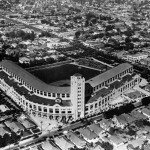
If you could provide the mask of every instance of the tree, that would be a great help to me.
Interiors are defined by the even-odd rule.
[[[5,145],[4,139],[0,134],[0,148],[5,146],[4,143]]]
[[[14,143],[16,143],[18,140],[17,136],[15,132],[12,132],[11,135],[11,141]]]
[[[80,34],[81,34],[80,31],[76,31],[78,32],[75,32],[75,37],[78,38],[79,38]]]
[[[146,105],[147,106],[150,102],[150,97],[145,97],[147,98],[143,98],[142,101],[142,105]]]
[[[115,129],[112,127],[110,127],[109,132],[112,136],[115,132]]]
[[[7,134],[4,134],[3,138],[4,140],[4,144],[5,146],[9,144],[11,144],[11,139],[9,135],[10,134],[5,133]]]
[[[30,40],[33,41],[34,41],[35,37],[35,33],[32,31],[30,36]]]
[[[101,142],[101,147],[105,149],[106,150],[113,150],[113,145],[112,145],[108,142],[103,142],[102,144]]]
[[[30,17],[27,15],[25,15],[24,18],[27,19]]]
[[[141,120],[137,120],[136,122],[135,120],[135,125],[139,128],[143,127],[143,121]]]

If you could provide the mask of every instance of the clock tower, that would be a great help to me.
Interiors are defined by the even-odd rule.
[[[81,74],[76,74],[72,76],[71,77],[71,101],[73,105],[74,116],[74,120],[77,120],[79,118],[83,118],[85,114],[85,81],[84,76],[83,78]]]

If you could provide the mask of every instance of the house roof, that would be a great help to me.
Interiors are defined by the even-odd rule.
[[[20,123],[26,128],[27,128],[27,129],[35,126],[35,124],[34,124],[30,121],[26,119],[17,118]]]
[[[136,99],[141,97],[141,96],[144,94],[138,91],[135,91],[125,94],[126,95],[130,98],[132,99]]]
[[[126,120],[128,123],[131,123],[135,121],[136,119],[136,118],[128,114],[122,114],[122,115]]]
[[[78,130],[80,133],[81,134],[86,138],[89,140],[90,140],[94,139],[98,137],[95,133],[87,128],[83,128],[85,129],[80,129]]]
[[[67,138],[78,147],[78,146],[83,147],[86,145],[86,141],[85,141],[77,136],[76,134],[70,131],[70,132],[67,133]]]
[[[136,118],[137,119],[147,119],[147,117],[141,113],[137,111],[133,111],[129,114],[132,116]]]
[[[4,61],[0,62],[0,65],[2,65],[8,69],[9,71],[9,72],[13,73],[17,76],[21,78],[24,82],[28,83],[31,87],[38,89],[38,90],[52,93],[70,93],[70,87],[58,87],[50,85],[47,84],[33,75],[13,62],[9,60],[2,60]]]
[[[51,143],[47,141],[45,142],[41,145],[44,150],[57,150],[59,149],[55,147],[51,144],[49,144]]]
[[[85,82],[88,83],[93,87],[94,87],[102,83],[115,76],[132,67],[133,66],[127,63],[123,63],[119,65],[118,66],[111,69],[93,78]]]
[[[5,128],[7,127],[3,124],[0,124],[0,135],[3,136],[4,136],[4,134],[8,133],[8,129]]]
[[[57,137],[55,138],[54,139],[56,144],[63,150],[67,150],[74,147],[74,145],[68,141],[63,137]]]
[[[144,129],[142,130],[149,132],[150,130],[150,126],[144,126]]]
[[[121,116],[115,116],[119,123],[123,124],[127,124],[128,123],[126,119],[123,115],[119,115]]]
[[[119,137],[115,135],[111,135],[109,138],[111,142],[115,144],[115,145],[119,145],[119,144],[123,143],[123,140],[119,138]]]
[[[23,129],[21,128],[18,126],[17,126],[16,122],[12,121],[14,122],[7,120],[9,121],[5,121],[6,126],[10,128],[10,129],[16,133],[17,132]]]
[[[148,56],[148,54],[144,53],[138,53],[134,54],[125,54],[128,56],[137,57],[144,56]]]
[[[145,114],[148,115],[150,118],[150,110],[146,108],[144,108],[140,111],[145,115]]]
[[[144,138],[140,138],[130,141],[128,141],[128,144],[131,144],[134,148],[138,148],[137,147],[142,145],[143,144],[145,143],[143,142],[147,140]]]
[[[113,123],[111,119],[107,120],[108,119],[102,119],[100,122],[100,124],[103,128],[103,126],[108,129],[110,126],[111,128],[111,126]]]
[[[90,130],[95,132],[95,133],[99,135],[103,130],[104,132],[104,129],[97,124],[94,123],[88,126]]]

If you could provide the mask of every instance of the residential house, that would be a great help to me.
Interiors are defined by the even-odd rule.
[[[0,112],[4,112],[10,109],[5,105],[0,105]]]
[[[30,121],[27,119],[23,119],[19,117],[18,118],[18,122],[20,122],[24,127],[28,129],[32,128],[36,126],[33,122],[32,123],[30,119]]]
[[[30,59],[26,57],[19,57],[19,63],[24,64],[30,64]]]
[[[95,132],[97,135],[101,137],[101,136],[105,131],[102,127],[101,128],[99,124],[92,123],[94,124],[92,124],[88,126],[90,130]]]
[[[63,150],[71,150],[69,149],[74,148],[75,145],[67,140],[65,137],[58,137],[54,138],[54,140],[57,145],[58,146]]]
[[[126,96],[132,100],[132,101],[136,101],[141,100],[141,98],[145,97],[146,95],[138,91],[132,91],[134,92],[126,93],[125,96]]]
[[[137,138],[139,139],[132,140],[128,142],[128,147],[127,145],[128,149],[129,149],[133,150],[132,149],[134,150],[136,148],[141,148],[144,143],[145,143],[146,139],[141,137],[142,138]]]
[[[145,125],[143,130],[148,133],[150,133],[150,126]]]
[[[5,125],[13,131],[13,132],[18,133],[23,130],[25,129],[19,122],[15,121],[13,121],[7,120],[6,122],[5,120]]]
[[[48,141],[44,142],[41,146],[43,149],[44,150],[61,150],[57,147],[56,147],[53,145]]]
[[[123,129],[128,123],[125,117],[121,115],[119,116],[117,116],[115,115],[112,120],[113,120],[113,121],[115,125],[115,126],[119,127]]]
[[[115,148],[115,150],[130,150],[127,148],[127,144],[123,144],[123,145],[118,146],[120,147]]]
[[[116,148],[124,144],[124,141],[122,139],[115,135],[111,135],[109,138],[110,142],[114,147],[115,148]]]
[[[144,150],[150,150],[150,144],[146,144],[145,146],[144,144]]]
[[[113,121],[110,119],[103,119],[100,121],[100,125],[104,130],[109,131],[110,127],[114,126],[113,125]]]
[[[134,110],[129,114],[134,117],[138,120],[142,119],[143,120],[147,119],[147,117],[141,113],[135,110]]]
[[[144,86],[144,90],[148,91],[149,93],[150,91],[150,84],[148,84]]]
[[[74,132],[70,131],[71,132],[68,132],[66,136],[67,136],[67,137],[72,143],[76,145],[76,147],[80,148],[84,148],[86,145],[86,141],[79,137],[78,138],[78,134],[77,136]]]
[[[126,120],[128,123],[129,124],[134,123],[132,122],[136,121],[136,118],[128,114],[122,114],[122,115]]]
[[[10,133],[8,128],[3,124],[0,124],[0,136],[2,136],[3,137],[7,132],[9,134]]]
[[[139,128],[137,132],[136,133],[136,138],[140,138],[144,136],[146,133],[147,135],[147,130],[146,132],[143,128]]]
[[[150,57],[148,57],[144,59],[139,60],[141,61],[139,62],[143,65],[147,65],[145,66],[150,67]]]
[[[140,110],[143,115],[145,115],[150,121],[150,110],[146,108],[144,108]]]
[[[135,54],[125,54],[123,55],[123,59],[124,59],[130,62],[134,63],[141,62],[139,61],[148,57],[148,54],[144,53],[137,53]]]
[[[94,132],[87,128],[82,128],[84,129],[80,129],[78,130],[85,140],[90,143],[96,143],[99,139],[97,135],[97,134],[94,133]]]

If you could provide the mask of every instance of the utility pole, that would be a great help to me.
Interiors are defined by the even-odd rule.
[[[43,121],[40,121],[41,125],[41,132],[42,130],[42,125]]]

